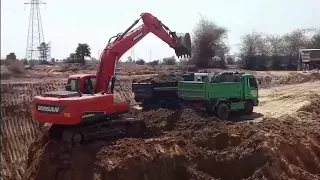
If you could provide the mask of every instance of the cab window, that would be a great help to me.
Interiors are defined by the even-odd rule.
[[[86,94],[90,94],[91,92],[91,87],[94,91],[96,83],[96,78],[89,78],[85,80],[85,84],[84,93]]]
[[[90,79],[93,89],[95,89],[96,85],[96,78],[90,78]]]
[[[80,81],[78,80],[70,80],[69,85],[70,83],[70,90],[72,91],[76,91],[76,83],[79,83],[80,85]],[[80,88],[80,87],[79,86],[79,88]]]
[[[257,83],[255,78],[249,78],[248,82],[249,80],[249,87],[258,88]]]

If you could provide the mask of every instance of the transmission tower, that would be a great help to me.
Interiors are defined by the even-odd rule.
[[[23,4],[26,4],[31,5],[30,11],[29,22],[28,33],[27,42],[26,53],[26,57],[29,62],[30,66],[34,64],[30,64],[30,60],[47,60],[40,57],[39,49],[38,48],[42,42],[45,42],[44,39],[41,17],[40,9],[40,5],[47,4],[39,0],[32,0],[29,2]]]

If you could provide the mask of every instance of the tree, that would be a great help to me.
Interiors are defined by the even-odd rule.
[[[39,59],[40,57],[40,64],[48,64],[41,61],[47,61],[48,57],[49,48],[49,44],[48,44],[44,42],[42,42],[37,48],[39,52],[40,56]]]
[[[309,42],[310,42],[310,38],[308,38],[305,33],[310,31],[303,29],[298,29],[290,33],[288,33],[283,36],[285,45],[285,54],[291,56],[298,56],[299,52],[299,49],[307,47]]]
[[[69,57],[67,57],[67,58],[63,60],[63,62],[68,63],[76,63],[76,54],[74,53],[70,53]]]
[[[85,57],[91,57],[91,49],[88,44],[83,44],[79,43],[77,48],[75,52],[76,58],[76,60],[80,63],[84,65],[85,63]]]
[[[16,56],[14,52],[9,53],[7,56],[6,54],[6,59],[9,60],[16,60]]]
[[[271,60],[270,67],[275,70],[280,70],[282,65],[283,65],[283,58],[281,57],[285,56],[286,49],[284,40],[283,36],[277,35],[268,35],[266,38],[268,49],[269,52],[268,53],[271,57],[272,58]]]
[[[159,65],[159,60],[155,60],[148,63],[148,64],[152,66],[156,66]]]
[[[254,69],[258,67],[265,67],[267,62],[265,58],[265,57],[268,53],[268,50],[266,41],[265,37],[261,34],[254,31],[251,33],[246,34],[241,38],[240,49],[240,55],[243,67],[246,69]],[[259,59],[258,60],[257,55],[259,55],[264,58]]]
[[[145,63],[146,62],[142,59],[138,58],[136,62],[136,64],[140,65],[144,65]]]
[[[320,30],[318,30],[313,36],[310,43],[310,48],[320,49]]]
[[[130,63],[134,61],[131,56],[128,56],[127,58],[127,62],[131,62]]]
[[[285,45],[285,55],[287,56],[286,63],[287,69],[292,69],[290,70],[297,69],[298,64],[297,61],[297,60],[299,53],[299,49],[306,48],[310,47],[312,39],[312,38],[307,35],[307,33],[314,32],[314,30],[310,29],[299,29],[295,30],[290,33],[288,33],[283,36]]]
[[[225,41],[226,41],[227,37],[227,30],[223,27],[218,26],[218,25],[211,21],[203,17],[202,16],[194,31],[194,35],[192,47],[193,51],[193,64],[194,64],[199,68],[205,68],[209,67],[209,61],[214,57],[217,55],[220,59],[224,61],[225,59],[225,55],[229,50],[229,49]]]
[[[176,58],[173,56],[169,57],[163,58],[163,64],[168,65],[175,65],[176,63]]]
[[[22,61],[24,65],[28,65],[28,60],[25,58],[20,60]]]
[[[235,63],[235,57],[233,56],[228,56],[226,59],[227,64],[230,65],[234,65]]]

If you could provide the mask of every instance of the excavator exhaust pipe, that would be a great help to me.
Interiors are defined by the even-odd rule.
[[[177,39],[177,45],[179,45],[175,48],[175,52],[178,57],[178,58],[185,57],[191,57],[191,38],[189,33],[176,33]]]

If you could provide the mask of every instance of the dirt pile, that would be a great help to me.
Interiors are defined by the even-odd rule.
[[[1,79],[10,79],[12,77],[18,78],[25,77],[26,71],[25,66],[22,61],[16,60],[6,60],[6,61],[5,65],[1,66]]]
[[[160,109],[159,110],[139,113],[133,110],[130,114],[147,122],[149,131],[146,139],[133,139],[129,138],[111,142],[101,141],[74,147],[66,146],[65,144],[52,141],[45,143],[41,138],[36,141],[29,153],[30,162],[23,179],[45,179],[49,180],[76,179],[154,179],[271,179],[320,179],[320,162],[320,135],[319,131],[320,125],[318,121],[301,122],[288,119],[265,119],[260,123],[246,123],[236,124],[202,119],[193,110],[171,111]]]
[[[141,83],[156,82],[169,82],[180,81],[184,79],[180,76],[182,75],[176,74],[170,74],[162,73],[160,74],[159,74],[150,78],[145,79],[141,80],[139,80],[137,81]]]
[[[260,87],[271,87],[277,85],[281,85],[298,84],[302,83],[311,82],[315,81],[320,80],[320,73],[312,72],[314,73],[304,73],[306,74],[293,72],[291,73],[288,74],[290,75],[282,76],[277,76],[273,75],[271,76],[257,77],[257,78],[260,83]]]
[[[299,117],[304,120],[320,120],[320,95],[314,95],[310,97],[311,101],[310,103],[306,105],[299,109],[298,114]]]

